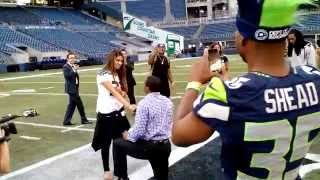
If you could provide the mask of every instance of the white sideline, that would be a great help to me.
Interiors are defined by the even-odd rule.
[[[21,169],[2,176],[1,175],[0,180],[5,180],[9,178],[23,174],[37,168],[42,166],[47,165],[59,159],[61,159],[65,157],[79,152],[90,147],[91,145],[92,144],[88,144],[86,145],[85,145],[75,149],[61,154],[47,159],[34,164]]]
[[[210,138],[203,142],[186,148],[181,148],[179,147],[172,151],[169,158],[169,167],[173,165],[177,162],[183,158],[187,156],[198,149],[199,149],[211,141],[219,137],[219,135],[216,131]],[[137,170],[129,176],[130,179],[135,180],[147,179],[153,176],[152,170],[150,164],[148,163],[149,164]]]

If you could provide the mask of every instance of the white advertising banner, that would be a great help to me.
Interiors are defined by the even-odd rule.
[[[154,44],[156,44],[161,43],[166,44],[171,40],[178,42],[180,43],[179,49],[175,49],[181,51],[184,46],[183,44],[184,42],[184,37],[180,35],[175,34],[171,32],[165,31],[161,29],[156,28],[152,26],[147,26],[146,22],[138,18],[133,16],[126,13],[123,13],[123,21],[124,31],[131,34],[147,39],[154,42]]]

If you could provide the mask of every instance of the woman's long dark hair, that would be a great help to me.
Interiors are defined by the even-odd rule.
[[[118,69],[119,70],[115,69],[114,63],[115,65],[115,59],[120,56],[123,58],[123,56],[121,52],[121,50],[113,50],[107,55],[105,65],[103,68],[105,70],[109,70],[112,74],[113,75],[117,74],[119,77],[121,87],[123,91],[128,92],[128,90],[126,78],[126,70],[123,62],[122,66]]]
[[[292,34],[296,37],[296,40],[295,44],[293,44],[289,43],[288,46],[288,57],[292,57],[292,54],[293,50],[295,51],[296,55],[300,56],[299,55],[301,54],[301,50],[305,47],[306,44],[308,44],[308,42],[304,40],[303,34],[299,30],[293,29],[292,29],[289,34],[289,35]]]

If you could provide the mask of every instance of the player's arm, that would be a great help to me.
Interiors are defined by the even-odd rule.
[[[201,142],[209,138],[213,133],[215,131],[202,121],[199,117],[195,115],[192,109],[193,102],[195,101],[198,96],[199,90],[195,87],[187,90],[178,107],[173,125],[172,132],[172,140],[175,145],[182,146],[187,146]],[[204,84],[208,82],[214,74],[210,71],[209,67],[209,63],[208,59],[205,54],[202,59],[192,65],[191,73],[190,76],[190,80],[196,85],[197,83]]]
[[[176,116],[173,124],[172,135],[172,140],[175,145],[181,146],[185,147],[190,145],[205,141],[207,139],[213,134],[214,130],[212,129],[200,119],[192,112],[192,105],[198,95],[197,91],[191,89],[187,91],[181,101],[179,106],[177,110]]]
[[[0,136],[0,138],[2,142],[0,142],[0,173],[8,173],[10,170],[10,159],[9,150],[9,146],[6,140],[3,139],[5,139],[5,135],[4,130],[1,129]]]

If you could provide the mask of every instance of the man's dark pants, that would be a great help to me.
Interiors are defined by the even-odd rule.
[[[63,124],[66,124],[71,123],[71,120],[76,107],[77,107],[78,110],[81,117],[81,121],[83,122],[87,121],[85,113],[83,104],[81,99],[78,93],[73,94],[69,93],[69,105],[68,103],[67,109],[65,115]]]
[[[123,177],[124,178],[128,176],[127,171],[127,163],[126,154],[133,157],[139,159],[149,160],[153,170],[154,175],[154,179],[159,180],[168,180],[168,160],[171,150],[171,145],[169,140],[155,141],[151,141],[139,140],[135,143],[122,139],[115,140],[113,145],[114,151],[114,174],[119,177]]]

